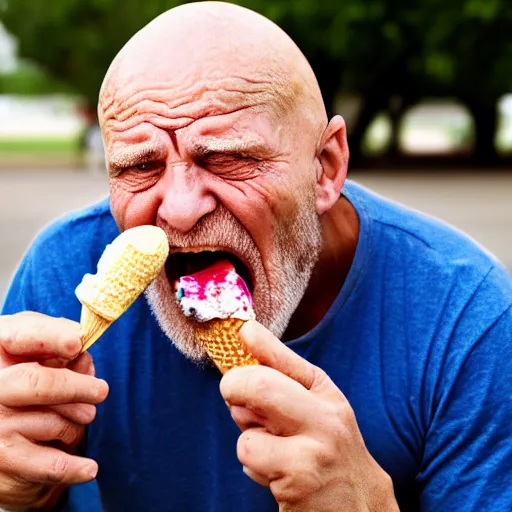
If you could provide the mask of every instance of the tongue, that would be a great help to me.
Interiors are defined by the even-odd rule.
[[[245,320],[255,318],[252,309],[252,297],[244,280],[236,273],[234,265],[226,260],[220,260],[204,269],[189,275],[183,276],[175,282],[176,296],[185,315],[200,321],[206,321],[216,318],[239,318]]]
[[[202,288],[204,288],[208,282],[212,282],[216,284],[223,282],[230,271],[236,272],[233,264],[227,260],[222,260],[216,262],[205,268],[199,271],[183,277],[182,278],[192,279]]]

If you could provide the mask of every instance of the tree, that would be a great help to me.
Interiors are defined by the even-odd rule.
[[[335,96],[341,92],[356,94],[361,98],[359,116],[350,133],[352,164],[357,163],[363,137],[369,124],[380,110],[388,111],[396,128],[409,107],[425,97],[453,97],[462,101],[474,116],[476,129],[476,155],[482,163],[495,159],[494,141],[497,99],[512,89],[512,12],[509,0],[342,0],[239,0],[235,3],[249,7],[271,18],[292,36],[311,62],[319,81],[329,113],[333,113]],[[183,2],[171,0],[4,0],[6,6],[2,14],[5,25],[18,38],[20,54],[35,61],[57,79],[68,84],[85,98],[88,105],[95,105],[100,84],[110,62],[125,41],[156,15]]]
[[[165,10],[182,2],[163,0],[49,0],[42,2],[38,0],[7,0],[1,16],[2,21],[6,27],[18,40],[20,55],[36,62],[57,80],[65,83],[82,96],[89,107],[94,108],[103,77],[112,59],[130,37],[154,17]]]

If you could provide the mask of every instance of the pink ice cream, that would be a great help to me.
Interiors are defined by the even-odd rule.
[[[251,294],[244,280],[236,273],[235,268],[229,261],[224,260],[218,262],[207,268],[191,275],[181,277],[175,284],[176,296],[185,315],[199,322],[205,322],[215,319],[235,318],[246,321],[255,319]]]

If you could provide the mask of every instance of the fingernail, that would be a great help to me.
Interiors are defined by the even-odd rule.
[[[81,474],[83,478],[88,480],[92,480],[97,477],[98,468],[97,464],[93,463],[92,463],[85,465],[82,469]]]

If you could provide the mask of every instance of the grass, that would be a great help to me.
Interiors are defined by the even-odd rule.
[[[78,150],[78,140],[75,138],[46,138],[24,139],[4,139],[0,138],[0,155],[44,154],[56,154],[73,153]]]

